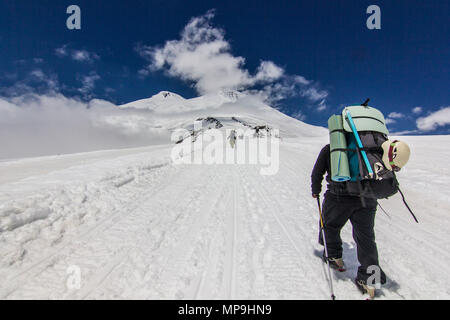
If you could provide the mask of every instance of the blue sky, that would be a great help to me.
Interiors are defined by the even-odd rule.
[[[218,71],[199,66],[200,75],[190,70],[192,65],[179,67],[181,53],[169,48],[167,41],[174,40],[179,51],[186,45],[180,34],[194,17],[202,19],[196,30],[221,33],[214,39],[224,45],[222,54],[210,62],[218,61],[231,68],[228,77],[245,77],[238,82],[242,89],[266,93],[272,104],[284,112],[310,123],[325,126],[328,117],[346,105],[362,102],[366,97],[371,97],[371,105],[383,111],[388,119],[391,132],[404,132],[414,134],[450,134],[450,96],[449,92],[450,50],[448,18],[450,11],[450,2],[405,0],[389,1],[228,1],[179,1],[175,0],[153,1],[92,1],[12,0],[0,2],[0,96],[8,97],[25,94],[30,91],[42,94],[58,92],[66,96],[87,100],[94,98],[103,99],[119,104],[148,97],[162,90],[170,90],[188,98],[216,89],[208,86],[214,78],[208,72]],[[67,30],[66,25],[66,7],[76,3],[81,9],[81,30]],[[374,4],[381,8],[381,30],[370,30],[366,27],[367,7]],[[164,65],[158,65],[154,53],[158,48],[164,56]],[[226,77],[219,77],[214,83],[219,83]],[[200,50],[201,43],[196,43],[196,48]]]

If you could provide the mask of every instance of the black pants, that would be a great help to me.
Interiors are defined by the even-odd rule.
[[[358,269],[357,279],[365,280],[373,274],[367,270],[371,266],[379,266],[378,253],[375,238],[374,227],[377,204],[376,200],[366,199],[364,207],[359,197],[343,196],[337,196],[327,191],[323,203],[323,211],[324,228],[327,245],[328,255],[332,258],[342,258],[342,241],[340,235],[341,230],[348,220],[351,221],[353,229],[353,237],[356,243],[357,249],[357,255],[360,265]],[[386,283],[385,275],[380,267],[381,275],[381,283]],[[323,241],[321,232],[319,232],[319,243],[323,245]]]

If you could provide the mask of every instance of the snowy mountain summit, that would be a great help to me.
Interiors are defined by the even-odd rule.
[[[139,100],[125,104],[119,107],[126,108],[147,109],[159,113],[167,114],[168,113],[176,113],[209,108],[216,108],[225,103],[234,103],[236,102],[245,95],[236,91],[222,90],[216,93],[190,99],[186,99],[179,95],[168,91],[162,91],[148,98]]]
[[[123,110],[139,110],[141,116],[133,119],[132,126],[148,126],[150,130],[160,129],[162,135],[164,130],[169,134],[178,129],[191,127],[196,120],[200,118],[204,119],[211,118],[232,124],[240,128],[244,123],[248,126],[266,126],[279,129],[283,137],[320,136],[327,136],[327,130],[321,127],[309,125],[286,115],[262,102],[256,98],[234,90],[222,90],[220,91],[193,98],[187,99],[175,93],[167,91],[162,91],[148,98],[135,101],[119,106]]]
[[[162,91],[156,94],[149,98],[139,100],[119,106],[123,108],[128,108],[145,109],[158,112],[162,112],[166,109],[177,105],[181,105],[187,100],[182,97],[174,93],[166,91]]]

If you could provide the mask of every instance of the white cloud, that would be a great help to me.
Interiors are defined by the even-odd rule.
[[[54,95],[59,93],[62,88],[80,92],[85,100],[92,99],[92,91],[94,90],[97,81],[101,80],[101,78],[95,71],[91,71],[89,74],[83,75],[78,75],[77,79],[82,85],[78,88],[69,88],[60,83],[56,74],[45,72],[41,68],[37,68],[30,71],[25,78],[15,82],[11,87],[0,87],[0,96],[2,95],[8,97],[15,97],[35,95],[36,93]],[[107,92],[111,92],[110,88]]]
[[[169,142],[169,134],[163,129],[157,127],[147,112],[131,109],[121,109],[107,101],[94,99],[89,102],[84,102],[58,94],[47,94],[43,95],[27,94],[11,98],[0,97],[0,135],[2,142],[0,150],[0,159],[77,152],[105,149],[131,147],[147,145],[153,143],[160,143]]]
[[[143,77],[154,71],[163,70],[170,76],[179,78],[185,81],[192,82],[199,93],[204,94],[224,90],[238,90],[257,95],[271,101],[275,101],[294,96],[300,96],[311,102],[320,104],[318,109],[323,111],[328,93],[313,82],[300,75],[286,75],[284,69],[271,61],[262,60],[254,75],[245,68],[245,58],[232,55],[230,43],[225,39],[225,30],[212,26],[211,21],[214,16],[214,11],[210,10],[204,15],[192,18],[182,31],[178,40],[166,41],[163,46],[137,46],[136,51],[151,63],[138,73]]]
[[[285,99],[289,97],[295,96],[296,92],[297,92],[295,84],[284,81],[283,83],[279,82],[267,84],[260,90],[249,90],[249,94],[259,95],[264,100],[268,100],[274,102]]]
[[[62,47],[58,48],[55,49],[55,53],[58,57],[62,58],[63,57],[70,57],[72,60],[80,62],[86,62],[91,63],[101,58],[98,54],[84,50],[68,49],[68,45],[63,45]]]
[[[241,57],[235,57],[230,52],[230,46],[228,42],[224,40],[224,30],[211,27],[210,20],[214,15],[213,11],[209,11],[208,13],[202,16],[193,18],[185,27],[181,34],[181,40],[175,40],[167,41],[163,47],[155,47],[141,46],[137,48],[138,52],[143,56],[149,59],[151,63],[148,69],[153,70],[165,69],[169,75],[180,78],[187,81],[193,81],[198,92],[202,94],[219,91],[221,89],[240,89],[252,85],[255,81],[243,67],[245,59]]]
[[[404,116],[404,114],[397,112],[391,112],[388,116],[388,118],[395,119],[403,118]]]
[[[90,93],[95,87],[95,82],[101,79],[99,75],[95,72],[92,72],[88,75],[83,76],[81,77],[82,87],[78,90],[82,93],[86,95]]]
[[[50,91],[55,91],[59,90],[59,84],[58,80],[57,75],[52,73],[48,74],[44,73],[41,69],[35,69],[29,73],[28,82],[34,81],[39,82],[46,84],[46,85]]]
[[[297,83],[305,85],[308,85],[312,82],[306,79],[302,76],[297,75],[295,76],[294,77],[294,81]]]
[[[262,61],[259,67],[258,68],[256,76],[255,75],[255,80],[264,82],[266,81],[270,82],[278,79],[282,77],[284,73],[284,70],[280,67],[279,67],[272,62],[270,61]]]
[[[327,107],[325,103],[325,99],[323,99],[319,104],[317,110],[318,111],[324,111]]]
[[[418,114],[422,113],[423,109],[423,108],[419,106],[414,108],[413,107],[412,111],[414,114]]]
[[[42,70],[38,69],[36,69],[29,73],[33,77],[35,77],[42,80],[43,79],[45,78],[45,75]]]
[[[392,136],[396,136],[409,135],[414,134],[420,132],[417,130],[403,130],[405,131],[391,132],[390,135]]]
[[[33,70],[27,74],[24,78],[17,81],[10,87],[0,87],[0,94],[7,96],[18,96],[38,91],[41,92],[55,92],[59,91],[60,87],[57,75],[53,73],[46,73],[42,70],[38,68]],[[13,79],[17,79],[18,75],[16,74]]]
[[[395,119],[400,119],[405,117],[405,115],[401,113],[397,112],[392,112],[388,114],[388,116],[385,120],[385,122],[387,125],[396,123],[398,121]]]
[[[427,116],[418,118],[416,121],[417,128],[421,131],[432,131],[437,129],[438,127],[448,125],[450,124],[450,106],[449,106],[436,111],[431,113]]]
[[[327,96],[328,96],[328,92],[327,92],[323,90],[318,90],[318,89],[313,87],[309,87],[301,92],[301,95],[308,98],[309,99],[314,102],[321,100],[322,103]]]
[[[68,55],[67,46],[68,45],[64,45],[64,46],[55,49],[55,54],[59,57],[63,57]]]
[[[147,69],[140,69],[138,72],[139,77],[143,78],[147,77],[150,73],[151,72]]]
[[[396,120],[391,118],[386,118],[385,120],[385,124],[392,124],[396,123]]]
[[[97,54],[89,52],[85,50],[73,50],[71,56],[73,60],[81,62],[92,62],[95,60],[99,59],[99,57]]]

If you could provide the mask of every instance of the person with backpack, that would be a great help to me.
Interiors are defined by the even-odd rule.
[[[359,135],[354,129],[352,133],[344,130],[343,119],[348,121],[345,108],[342,116],[332,116],[329,121],[330,135],[330,140],[333,147],[328,144],[323,147],[319,154],[311,175],[311,189],[313,198],[320,199],[323,178],[326,173],[327,189],[324,195],[321,213],[321,229],[319,233],[319,243],[327,248],[323,252],[323,261],[329,264],[331,268],[341,271],[345,271],[345,265],[342,257],[343,251],[340,233],[345,224],[350,220],[352,227],[353,238],[356,244],[357,256],[360,265],[357,272],[355,283],[362,292],[367,293],[373,298],[375,291],[375,287],[386,283],[386,275],[380,266],[374,228],[377,208],[377,199],[390,196],[398,191],[398,183],[395,177],[395,172],[405,165],[409,158],[409,148],[404,142],[388,140],[382,114],[378,121],[373,114],[365,116],[363,112],[374,112],[375,109],[362,105],[362,107],[349,107],[354,113],[361,112],[357,117],[359,127],[367,124],[367,119],[375,122],[369,130],[362,130]],[[349,115],[351,125],[355,128],[355,124]],[[379,128],[381,120],[384,125]],[[372,173],[370,180],[368,171]],[[353,136],[357,136],[356,142]],[[366,142],[366,146],[361,145]],[[376,272],[375,277],[371,277]],[[338,124],[337,128],[333,125]]]
[[[312,197],[317,198],[321,194],[323,176],[326,172],[327,190],[324,195],[322,210],[328,257],[323,252],[323,258],[325,262],[327,258],[331,267],[341,271],[345,271],[345,266],[342,257],[343,250],[340,232],[349,219],[353,228],[353,235],[357,248],[357,256],[360,264],[357,275],[356,281],[367,285],[367,279],[372,274],[367,272],[370,266],[379,266],[379,261],[374,229],[377,200],[372,198],[364,198],[364,206],[359,196],[350,194],[347,190],[345,183],[332,181],[330,167],[330,146],[328,143],[320,152],[311,175],[311,181]],[[380,280],[383,285],[386,281],[386,274],[380,269],[381,275]],[[319,242],[323,247],[324,243],[322,233],[319,233]]]

